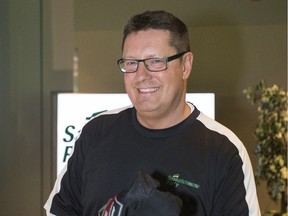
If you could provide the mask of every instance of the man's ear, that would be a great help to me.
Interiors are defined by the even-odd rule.
[[[183,71],[183,79],[186,80],[188,79],[192,70],[193,60],[193,53],[191,52],[186,52],[188,53],[184,54],[182,61]]]

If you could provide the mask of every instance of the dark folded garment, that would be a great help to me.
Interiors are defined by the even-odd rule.
[[[182,204],[181,199],[169,192],[163,192],[157,189],[159,182],[154,179],[150,176],[140,171],[138,175],[132,186],[128,191],[124,191],[115,196],[109,200],[107,204],[99,211],[98,216],[179,216],[181,212]]]

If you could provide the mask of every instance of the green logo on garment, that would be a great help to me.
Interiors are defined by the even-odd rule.
[[[102,111],[96,112],[91,115],[92,116],[86,117],[86,120],[90,120],[95,117],[104,112],[108,110],[104,110]]]
[[[181,179],[179,174],[175,174],[171,176],[171,175],[168,176],[168,180],[167,180],[169,185],[172,185],[176,187],[177,188],[180,184],[185,185],[189,187],[195,188],[198,189],[200,188],[200,185],[183,179]]]

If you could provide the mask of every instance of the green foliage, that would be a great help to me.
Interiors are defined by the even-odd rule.
[[[285,199],[284,203],[286,203],[282,209],[286,209],[287,201],[287,179],[288,175],[287,164],[287,140],[288,136],[287,131],[288,116],[287,109],[287,92],[275,85],[268,88],[262,80],[259,84],[254,87],[249,87],[243,91],[249,101],[254,105],[258,105],[259,117],[255,132],[254,132],[257,142],[255,153],[258,159],[258,166],[255,175],[258,185],[261,179],[267,181],[267,189],[270,196],[274,201],[282,199],[282,206],[283,204],[283,199]]]

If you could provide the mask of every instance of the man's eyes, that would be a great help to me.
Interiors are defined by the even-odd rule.
[[[159,58],[152,58],[154,59],[149,59],[149,62],[154,64],[158,63],[162,63],[166,60]]]
[[[126,65],[133,66],[133,65],[137,65],[138,62],[136,61],[126,61]]]

